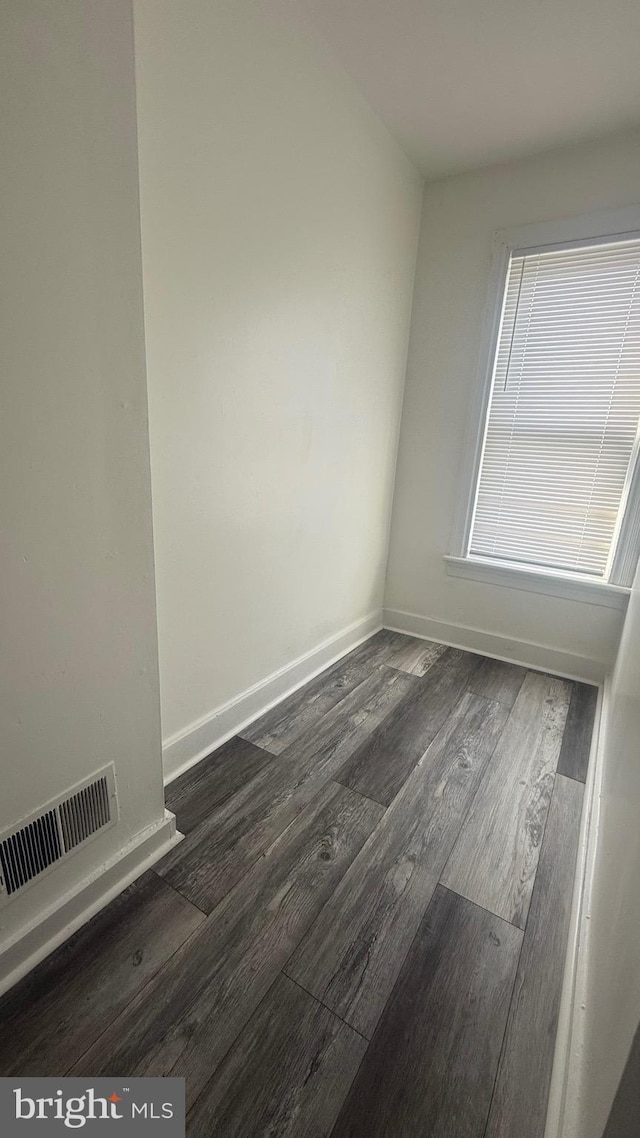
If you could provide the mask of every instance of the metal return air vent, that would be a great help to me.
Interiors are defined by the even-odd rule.
[[[97,834],[117,821],[117,803],[114,768],[112,764],[61,797],[3,832],[0,836],[0,906],[6,904],[32,881],[63,860]]]

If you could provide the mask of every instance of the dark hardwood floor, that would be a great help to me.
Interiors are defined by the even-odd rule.
[[[543,1138],[568,932],[584,788],[596,707],[596,688],[383,630],[169,785],[166,798],[186,839],[0,1001],[0,1075],[184,1075],[190,1138]]]

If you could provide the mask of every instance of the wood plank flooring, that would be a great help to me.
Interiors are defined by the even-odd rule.
[[[204,922],[204,915],[151,872],[146,873],[0,1000],[0,1074],[64,1075],[83,1052],[99,1037],[105,1024],[113,1021],[200,925]]]
[[[279,754],[305,731],[318,723],[329,710],[339,703],[365,679],[370,675],[378,664],[389,661],[398,654],[402,654],[405,638],[398,634],[382,630],[303,687],[282,701],[263,716],[244,729],[242,736],[274,754]],[[403,669],[412,672],[413,667]]]
[[[445,645],[425,640],[418,640],[413,638],[401,637],[401,643],[394,645],[385,662],[394,667],[422,677],[442,654],[447,650]]]
[[[558,773],[585,783],[596,710],[597,698],[597,689],[590,685],[575,683],[572,688],[571,697],[558,765]]]
[[[330,1132],[366,1050],[367,1042],[294,983],[280,975],[277,980],[201,1095],[189,1117],[189,1138],[208,1138],[217,1135],[233,1138],[252,1133],[255,1115],[260,1118],[263,1133],[285,1138],[301,1135],[320,1138]]]
[[[504,1032],[522,937],[521,932],[492,914],[439,886],[420,926],[393,993],[333,1132],[335,1138],[389,1138],[398,1134],[405,1138],[437,1135],[468,1138],[482,1133],[488,1110]]]
[[[391,669],[378,668],[339,704],[327,713],[319,724],[311,726],[275,761],[263,768],[217,811],[213,813],[159,864],[156,870],[188,899],[210,913],[272,842],[296,817],[300,811],[341,767],[354,748],[381,723],[393,708],[407,696],[418,681]]]
[[[526,675],[526,669],[497,660],[485,658],[480,663],[469,684],[469,690],[477,694],[504,704],[508,709],[512,707],[519,693]]]
[[[0,1075],[176,1075],[186,1077],[189,1138],[371,1138],[543,1138],[587,766],[598,689],[396,633],[381,631],[167,787],[167,800],[187,838],[0,1001]]]
[[[344,765],[340,773],[340,782],[385,805],[390,804],[413,768],[452,711],[478,666],[479,658],[452,648],[446,651],[429,670],[421,682],[417,682],[408,696],[386,720],[381,729],[367,738]]]
[[[582,805],[582,793],[580,783],[558,774],[551,801],[532,901],[530,916],[527,922],[503,1049],[486,1134],[488,1138],[511,1138],[515,1131],[519,1138],[531,1138],[544,1132],[546,1100],[552,1072],[553,1051],[549,1044],[555,1038],[572,899],[572,893]]]
[[[347,873],[287,967],[288,974],[369,1039],[372,1034],[421,919],[435,889],[449,853],[508,715],[503,708],[468,693],[435,739]]]
[[[535,878],[541,841],[552,792],[571,690],[568,682],[530,671],[520,690],[489,770],[462,830],[442,878],[444,884],[514,924],[524,928]]]
[[[115,1070],[134,1075],[170,1074],[186,1078],[187,1103],[191,1105],[250,1017],[382,814],[380,806],[334,783],[327,783],[307,808],[252,868],[239,888],[230,892],[216,912],[208,919],[74,1067],[72,1074],[106,1075]]]
[[[172,782],[167,789],[166,804],[169,809],[180,816],[180,829],[182,833],[189,834],[221,807],[271,762],[271,755],[267,752],[240,737],[235,737]]]

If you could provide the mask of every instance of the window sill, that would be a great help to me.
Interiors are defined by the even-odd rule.
[[[537,570],[514,567],[476,558],[466,558],[444,555],[446,570],[449,575],[517,589],[549,595],[615,609],[622,611],[626,610],[630,593],[629,588],[599,581],[564,575],[558,575]]]

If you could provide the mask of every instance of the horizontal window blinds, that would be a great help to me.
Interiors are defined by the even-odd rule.
[[[606,575],[631,462],[635,460],[640,409],[640,239],[511,255],[469,549],[475,555],[602,577]]]

